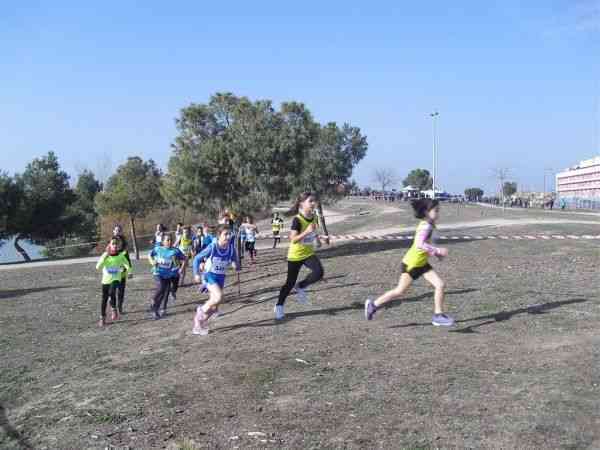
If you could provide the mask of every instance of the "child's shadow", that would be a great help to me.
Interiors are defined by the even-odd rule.
[[[26,450],[34,450],[25,437],[24,437],[12,426],[8,420],[4,406],[0,403],[0,426],[8,437],[16,441],[20,446],[22,448]]]

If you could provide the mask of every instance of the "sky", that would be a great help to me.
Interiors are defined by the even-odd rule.
[[[464,1],[313,1],[205,2],[193,1],[97,2],[25,1],[4,3],[0,15],[0,170],[20,173],[31,159],[55,150],[63,167],[74,176],[86,167],[105,177],[130,155],[152,158],[165,169],[176,132],[174,121],[181,108],[192,102],[207,102],[212,94],[226,91],[256,99],[303,101],[320,122],[347,122],[362,129],[369,142],[368,155],[354,171],[359,184],[374,186],[373,173],[378,168],[393,168],[400,180],[413,168],[432,168],[432,111],[438,110],[439,186],[456,194],[468,187],[481,187],[489,193],[497,187],[492,169],[504,166],[521,188],[542,190],[545,169],[552,173],[600,153],[600,0],[505,0],[501,2]]]

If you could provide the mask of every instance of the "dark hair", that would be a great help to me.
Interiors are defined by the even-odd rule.
[[[216,231],[217,231],[216,235],[217,237],[221,235],[224,231],[230,232],[230,228],[229,225],[228,225],[223,224],[218,226]]]
[[[165,241],[168,237],[173,243],[173,235],[170,233],[164,233],[162,236],[161,243]]]
[[[296,215],[299,212],[300,204],[307,200],[307,199],[311,197],[315,197],[316,199],[316,194],[310,191],[305,191],[300,194],[297,198],[295,203],[293,207],[293,211]]]
[[[419,219],[424,219],[429,211],[435,208],[439,205],[439,201],[434,199],[426,198],[421,198],[423,199],[413,200],[411,204],[414,211],[415,217]]]
[[[184,224],[182,222],[178,222],[177,225],[178,226],[184,227],[183,226]]]
[[[159,226],[159,230],[161,231],[165,231],[166,228],[165,227],[162,223],[158,223],[160,224],[156,224]]]

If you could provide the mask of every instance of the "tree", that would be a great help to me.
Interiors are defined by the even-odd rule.
[[[413,169],[403,181],[404,187],[411,186],[421,191],[431,189],[433,184],[433,181],[429,171],[425,169]]]
[[[79,176],[74,190],[75,200],[73,204],[68,207],[67,214],[75,219],[75,223],[73,228],[70,233],[65,233],[61,236],[48,242],[49,245],[41,252],[46,256],[50,258],[63,257],[73,257],[86,255],[95,247],[98,236],[98,215],[95,209],[94,199],[97,193],[101,191],[102,186],[100,182],[96,180],[95,175],[87,169],[84,169]]]
[[[153,160],[144,161],[139,157],[129,157],[126,163],[118,167],[116,173],[108,179],[105,189],[96,196],[95,202],[97,211],[101,214],[124,214],[129,217],[132,240],[137,259],[139,259],[139,253],[135,228],[136,219],[143,218],[152,210],[161,207],[164,203],[160,190],[161,184],[161,172]]]
[[[16,183],[14,178],[10,177],[7,173],[0,172],[0,245],[2,245],[4,240],[8,239],[16,233],[14,224],[17,214],[17,212],[22,200],[23,192],[20,185]]]
[[[42,246],[51,240],[72,232],[77,227],[77,217],[73,215],[70,206],[75,202],[76,197],[69,185],[69,176],[61,170],[56,156],[52,151],[45,156],[29,163],[23,173],[15,177],[16,183],[23,194],[10,228],[15,236],[14,246],[27,262],[31,260],[28,254],[19,244],[22,239]]]
[[[383,168],[375,170],[373,178],[374,182],[381,186],[381,191],[386,192],[388,188],[396,184],[398,180],[397,175],[393,169],[389,168]]]
[[[163,193],[168,200],[177,204],[182,203],[198,211],[213,213],[227,207],[240,212],[262,205],[266,207],[279,200],[289,198],[297,172],[308,147],[313,144],[318,129],[305,105],[295,102],[283,103],[279,112],[275,110],[269,100],[252,101],[244,97],[237,97],[229,93],[218,93],[212,97],[208,104],[193,104],[183,109],[176,123],[179,133],[175,140],[163,189]]]
[[[102,184],[98,181],[93,173],[88,170],[84,170],[79,177],[75,189],[76,200],[73,206],[75,212],[81,219],[78,230],[76,230],[76,234],[80,237],[86,239],[95,238],[97,235],[97,223],[98,215],[95,209],[95,197],[102,189]]]
[[[362,135],[359,128],[344,124],[341,128],[332,122],[320,128],[317,141],[305,154],[302,165],[298,171],[298,178],[295,184],[296,192],[306,190],[314,192],[319,197],[318,212],[323,221],[322,225],[326,236],[328,232],[322,207],[323,203],[333,203],[345,195],[337,187],[346,184],[351,177],[354,167],[365,157],[368,148],[367,137]]]
[[[464,191],[466,197],[468,201],[478,201],[483,197],[484,193],[483,189],[477,188],[469,188]]]
[[[517,183],[515,182],[505,182],[503,185],[503,194],[505,197],[509,197],[516,193],[517,191]]]

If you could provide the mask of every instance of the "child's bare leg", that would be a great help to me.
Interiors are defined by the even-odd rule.
[[[439,276],[435,271],[431,270],[423,275],[426,280],[433,286],[435,290],[434,297],[434,314],[444,314],[445,285],[445,283]]]
[[[220,286],[216,284],[211,284],[207,286],[210,294],[209,300],[205,303],[202,309],[209,317],[213,313],[218,309],[218,305],[221,303],[223,295]]]
[[[409,288],[413,281],[411,277],[408,273],[403,273],[401,276],[397,287],[387,292],[375,300],[374,304],[378,308],[383,305],[402,296],[407,290]]]

